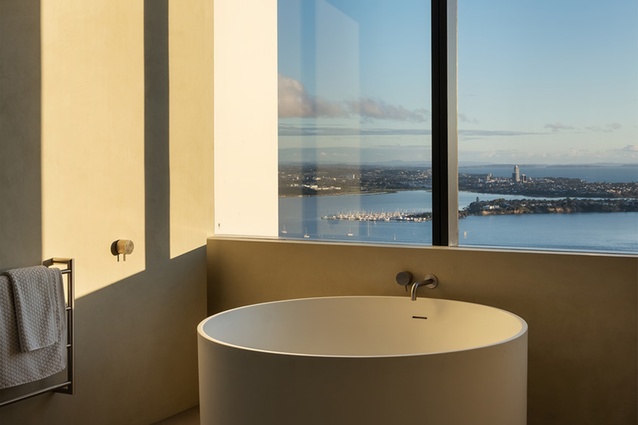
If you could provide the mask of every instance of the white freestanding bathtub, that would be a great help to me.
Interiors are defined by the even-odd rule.
[[[492,307],[455,301],[422,298],[412,301],[407,297],[365,297],[360,296],[298,299],[253,305],[222,312],[203,320],[198,327],[198,346],[201,425],[522,425],[526,423],[527,368],[527,324],[518,316]]]

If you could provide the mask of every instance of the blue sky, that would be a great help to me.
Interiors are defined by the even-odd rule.
[[[459,158],[462,163],[638,163],[638,2],[634,0],[612,0],[605,2],[586,0],[487,0],[479,1],[459,0]],[[315,159],[338,162],[429,161],[430,137],[430,65],[429,2],[414,0],[279,0],[279,89],[280,149],[282,161],[297,159],[302,152]]]

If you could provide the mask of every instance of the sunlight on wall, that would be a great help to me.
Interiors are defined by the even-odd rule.
[[[205,238],[212,228],[212,195],[206,185],[212,185],[212,120],[201,118],[212,113],[212,0],[0,0],[0,237],[0,269],[31,266],[50,256],[76,258],[75,373],[78,383],[74,397],[47,394],[2,408],[0,423],[24,425],[82,423],[104,425],[123,423],[150,424],[197,404],[197,358],[195,326],[206,316],[206,289]],[[109,250],[113,240],[130,239],[136,244],[133,253],[119,263]]]
[[[216,1],[214,14],[215,60],[214,64],[215,116],[214,136],[216,141],[214,165],[215,179],[215,234],[277,236],[277,37],[277,0],[247,1]]]
[[[99,0],[89,6],[79,0],[42,4],[42,191],[43,259],[53,256],[77,258],[78,296],[85,295],[145,270],[149,261],[163,258],[147,258],[147,243],[160,244],[151,248],[158,256],[169,255],[173,258],[203,246],[212,232],[212,159],[213,155],[212,78],[212,4],[193,0],[168,2],[168,16],[162,16],[161,8],[144,11],[144,2]],[[117,239],[131,239],[135,244],[135,251],[119,264],[110,252],[110,244]],[[162,62],[164,53],[170,55],[165,69],[145,68],[145,56]],[[157,19],[155,29],[145,35],[146,19]],[[167,103],[169,123],[158,123],[165,117],[162,102]],[[170,212],[166,213],[164,200],[170,196]],[[164,238],[165,226],[170,226],[170,241]],[[169,153],[163,154],[164,143],[169,144]],[[146,223],[149,213],[154,220],[158,222]],[[168,33],[168,47],[161,44]],[[165,74],[167,68],[169,81],[164,82]],[[163,93],[168,86],[171,95]]]
[[[213,104],[212,89],[213,59],[212,54],[213,28],[205,23],[212,21],[212,4],[194,0],[169,1],[169,25],[170,133],[170,256],[173,258],[204,245],[207,237],[212,234],[213,222],[212,216],[213,176],[211,164],[213,160]],[[207,200],[207,205],[201,205],[201,200]]]
[[[124,0],[104,0],[88,8],[83,0],[69,0],[62,2],[42,2],[42,233],[43,259],[54,256],[77,258],[77,296],[83,296],[145,269],[144,113],[144,48],[143,41],[144,19],[143,3]],[[119,238],[134,240],[135,252],[119,264],[110,252],[110,243]]]

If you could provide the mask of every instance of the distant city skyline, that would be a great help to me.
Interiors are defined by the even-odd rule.
[[[545,164],[620,163],[638,165],[638,1],[621,0],[605,3],[582,0],[549,1],[495,0],[476,2],[459,0],[459,159],[460,163]],[[311,160],[342,163],[393,161],[429,163],[431,139],[429,2],[418,0],[387,1],[377,0],[279,0],[279,136],[280,162]]]

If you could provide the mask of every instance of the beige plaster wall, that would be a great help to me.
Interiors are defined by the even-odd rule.
[[[215,104],[215,176],[215,233],[219,235],[256,235],[277,237],[278,233],[278,143],[277,28],[277,0],[215,0],[214,43]]]
[[[629,425],[637,423],[638,379],[638,258],[591,255],[486,251],[448,248],[418,248],[365,246],[259,240],[240,240],[213,238],[208,240],[208,297],[209,313],[251,303],[300,297],[339,295],[380,295],[409,296],[395,282],[396,272],[409,269],[418,277],[432,272],[441,280],[437,290],[421,289],[419,295],[481,303],[509,310],[523,317],[529,323],[529,359],[528,416],[530,425],[599,424]]]
[[[76,395],[47,394],[0,409],[1,425],[56,424],[148,424],[197,404],[197,382],[195,325],[206,315],[206,291],[205,240],[212,232],[212,42],[212,0],[1,0],[0,9],[0,270],[37,264],[52,256],[76,258]],[[111,242],[121,238],[135,242],[134,253],[119,263],[110,253]],[[9,393],[0,391],[0,401]]]

